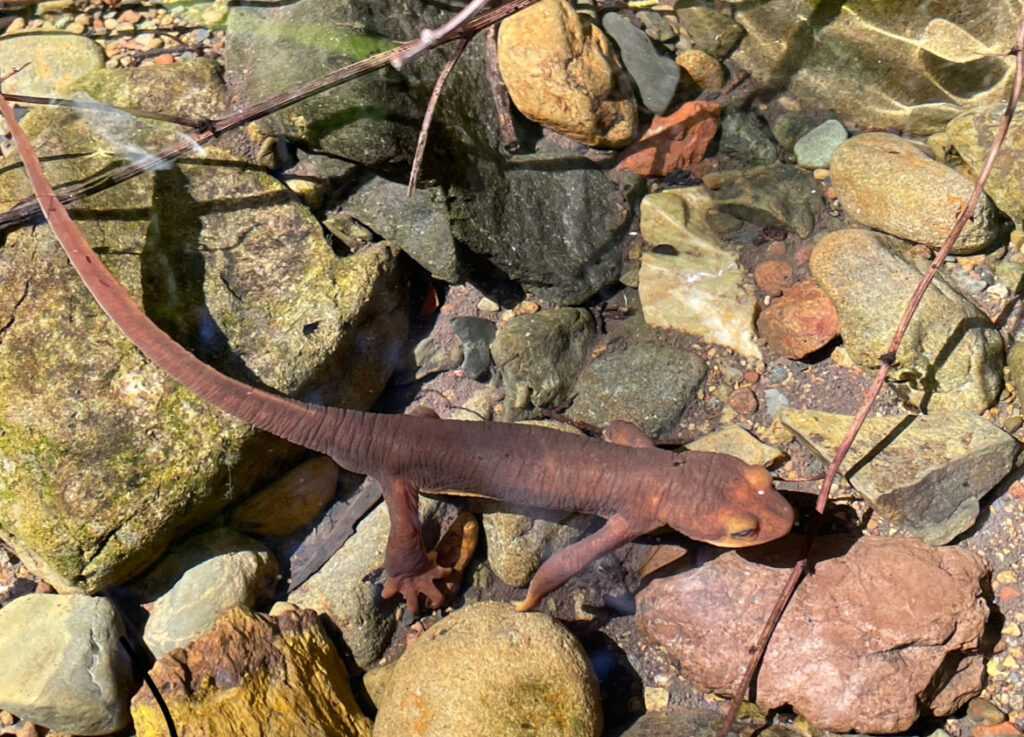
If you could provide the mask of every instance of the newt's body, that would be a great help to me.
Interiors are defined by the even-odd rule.
[[[435,607],[444,600],[435,582],[446,573],[425,549],[416,505],[418,491],[451,489],[524,505],[593,513],[608,520],[600,530],[555,554],[540,567],[520,608],[529,609],[591,561],[639,535],[667,525],[695,539],[726,547],[743,547],[769,541],[789,532],[793,511],[773,487],[768,472],[724,454],[692,452],[677,454],[655,448],[634,426],[616,422],[610,443],[535,426],[453,421],[422,415],[385,415],[313,405],[264,392],[219,373],[173,341],[145,316],[97,257],[55,197],[7,103],[0,98],[2,108],[43,210],[79,274],[104,310],[143,353],[185,386],[221,409],[261,429],[333,458],[340,466],[381,480],[391,523],[387,548],[385,597],[400,593],[416,613],[421,593]]]

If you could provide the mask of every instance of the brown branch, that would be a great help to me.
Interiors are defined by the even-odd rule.
[[[74,185],[56,188],[57,197],[62,204],[96,193],[146,172],[159,168],[168,162],[178,158],[224,133],[243,126],[280,109],[296,103],[355,78],[384,67],[425,41],[418,39],[400,45],[388,51],[373,55],[294,89],[263,101],[244,110],[212,122],[206,127],[155,154],[151,154],[97,178]],[[432,39],[427,46],[433,48],[456,38],[469,37],[539,0],[511,0],[497,8],[472,18],[463,25]],[[38,203],[34,200],[19,205],[0,215],[0,230],[36,216],[40,211]]]
[[[428,133],[441,92],[454,66],[461,57],[471,38],[467,36],[460,39],[455,51],[443,68],[436,81],[425,111],[412,164],[407,191],[407,196],[411,197],[416,187],[428,137]]]
[[[94,101],[34,96],[9,93],[5,93],[4,97],[10,102],[41,105],[68,107],[76,109],[123,113],[138,117],[172,123],[195,129],[203,128],[209,125],[209,121],[203,121],[182,116],[153,112],[149,112],[131,108],[121,108]]]
[[[968,221],[972,219],[975,209],[1009,129],[1024,81],[1024,63],[1021,58],[1024,47],[1024,6],[1022,9],[1014,44],[1009,54],[1016,56],[1016,69],[1014,83],[1000,124],[970,197],[910,299],[887,351],[881,358],[882,364],[865,398],[826,472],[817,501],[800,560],[796,564],[765,625],[760,638],[731,704],[719,737],[726,737],[731,729],[743,700],[747,694],[754,676],[763,658],[773,632],[806,570],[810,551],[814,540],[820,529],[830,490],[840,468],[877,397],[890,370],[909,325],[925,293]]]

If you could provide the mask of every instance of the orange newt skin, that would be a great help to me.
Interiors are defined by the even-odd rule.
[[[382,484],[391,524],[385,557],[385,597],[402,595],[415,615],[422,594],[431,607],[440,607],[444,598],[436,583],[447,573],[425,548],[418,513],[419,490],[454,490],[529,506],[592,513],[608,520],[600,530],[554,554],[537,570],[519,610],[528,610],[595,559],[638,536],[667,525],[692,538],[722,547],[747,547],[785,536],[793,522],[793,510],[774,488],[769,473],[725,454],[693,452],[677,454],[656,448],[633,424],[613,423],[606,435],[612,443],[535,426],[443,420],[426,414],[386,415],[315,405],[268,393],[226,376],[196,358],[151,322],[96,256],[46,181],[37,158],[3,97],[0,104],[42,208],[79,275],[104,310],[144,354],[183,385],[222,410],[272,434],[331,457],[342,467],[377,478]]]

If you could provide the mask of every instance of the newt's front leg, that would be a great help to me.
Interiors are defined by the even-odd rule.
[[[523,601],[514,603],[517,611],[530,611],[538,605],[545,595],[556,589],[596,559],[657,526],[637,525],[620,516],[613,516],[596,532],[559,551],[543,563],[531,580],[526,597]]]
[[[386,599],[400,593],[406,601],[409,611],[414,615],[419,614],[419,596],[424,595],[429,608],[436,609],[443,605],[445,597],[435,581],[448,575],[451,569],[437,565],[435,552],[428,553],[423,539],[418,509],[418,490],[415,485],[399,478],[382,478],[381,482],[390,521],[390,528],[385,553],[385,570],[387,579],[381,594]]]

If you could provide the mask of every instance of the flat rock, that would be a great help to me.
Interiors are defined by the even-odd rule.
[[[972,413],[948,412],[923,415],[868,418],[841,469],[853,486],[868,499],[874,509],[897,526],[933,545],[943,545],[972,527],[979,513],[979,501],[1012,470],[1020,447],[1016,440],[995,425]],[[827,463],[832,459],[852,421],[850,416],[787,408],[779,412],[778,420],[794,433],[803,444]]]
[[[120,617],[109,600],[82,595],[27,594],[0,608],[0,708],[48,729],[78,735],[103,735],[123,729],[129,724],[128,701],[134,687],[131,662],[118,639],[126,635]]]
[[[783,86],[799,67],[814,43],[814,31],[809,20],[815,6],[813,0],[770,0],[758,5],[744,6],[734,14],[734,20],[741,28],[744,34],[739,46],[729,57],[759,82],[775,86]]]
[[[182,541],[149,573],[140,586],[144,601],[150,605],[150,614],[145,626],[143,638],[153,656],[158,659],[170,650],[187,645],[212,628],[221,612],[236,606],[252,607],[267,600],[274,587],[278,571],[277,563],[270,551],[254,540],[227,528],[219,528]]]
[[[300,464],[258,491],[232,510],[230,520],[232,526],[245,533],[271,537],[287,535],[301,527],[311,523],[326,507],[335,495],[339,474],[339,466],[328,456],[317,456]]]
[[[84,75],[103,68],[105,59],[102,47],[92,39],[72,34],[27,33],[0,38],[0,68],[8,70],[27,64],[20,72],[4,82],[4,91],[8,93],[47,97],[65,95],[70,84]]]
[[[385,688],[374,727],[374,737],[475,737],[483,734],[492,737],[520,736],[526,731],[539,737],[598,737],[602,725],[597,682],[586,655],[577,641],[557,621],[541,613],[517,613],[509,604],[478,603],[451,614],[421,635],[398,660]]]
[[[835,536],[816,540],[813,572],[798,588],[771,640],[757,679],[757,702],[766,709],[788,705],[818,727],[840,732],[891,733],[908,729],[921,715],[949,715],[980,692],[984,668],[980,642],[989,611],[981,584],[988,572],[978,555],[960,548],[934,548],[914,539]],[[654,581],[637,597],[637,624],[645,638],[668,651],[686,677],[719,694],[730,696],[749,659],[749,651],[803,543],[791,538],[755,551],[727,553],[690,571]]]
[[[805,280],[785,291],[781,297],[772,301],[757,318],[757,329],[759,334],[768,344],[772,351],[787,358],[800,359],[824,347],[839,335],[839,319],[835,307],[823,290],[812,280]]]
[[[707,7],[697,6],[695,7],[676,7],[675,12],[681,30],[688,38],[694,49],[701,51],[717,59],[723,59],[744,35],[744,29],[725,13]]]
[[[516,316],[499,331],[491,345],[491,352],[496,366],[506,387],[506,414],[513,419],[532,409],[559,404],[567,399],[570,390],[588,354],[590,343],[596,331],[592,317],[586,309],[565,307],[529,314]]]
[[[602,17],[602,24],[605,30],[615,41],[619,48],[624,66],[637,85],[641,100],[647,109],[658,115],[663,114],[672,102],[680,77],[680,69],[673,59],[659,54],[648,36],[623,16],[616,12],[607,12]]]
[[[636,103],[627,77],[616,54],[602,30],[577,14],[565,0],[545,0],[516,14],[502,23],[498,35],[498,64],[510,97],[522,114],[531,120],[589,146],[620,148],[630,143],[636,133],[637,117]]]
[[[974,182],[944,164],[934,160],[907,140],[888,133],[868,133],[853,137],[838,147],[833,155],[830,170],[840,203],[849,217],[868,227],[936,248],[941,247],[973,190]],[[952,250],[953,255],[965,255],[984,250],[999,233],[999,216],[988,197],[983,196],[970,220]]]
[[[984,314],[949,285],[940,272],[934,280],[910,324],[889,377],[890,384],[910,402],[930,412],[959,410],[979,412],[994,404],[1002,387],[1003,346],[1001,337]],[[812,274],[837,309],[841,335],[850,358],[859,366],[872,369],[880,365],[879,357],[886,351],[906,305],[927,266],[896,239],[862,230],[844,230],[828,234],[815,247],[809,260]]]
[[[767,166],[709,174],[703,181],[713,190],[711,195],[717,209],[742,220],[763,226],[785,229],[805,238],[809,235],[822,208],[823,187],[808,174],[791,165],[775,163]]]
[[[650,246],[669,246],[674,253],[647,251],[642,256],[639,278],[639,292],[644,318],[649,325],[677,330],[729,348],[748,357],[761,358],[760,350],[754,340],[753,324],[757,306],[755,297],[744,283],[744,273],[734,254],[725,249],[706,221],[707,212],[713,205],[712,199],[702,187],[673,189],[646,196],[641,204],[641,233]]]
[[[205,737],[228,734],[237,737],[305,737],[310,734],[337,737],[370,737],[372,724],[361,712],[352,693],[346,669],[313,611],[293,608],[271,618],[239,607],[223,612],[214,630],[185,648],[172,651],[156,662],[150,673],[180,733]],[[167,734],[167,723],[149,688],[143,686],[131,701],[131,714],[138,737],[162,737]]]
[[[746,430],[736,425],[730,425],[702,437],[685,445],[688,450],[694,450],[724,453],[738,458],[751,465],[773,468],[786,459],[786,454],[771,445],[763,443]]]

